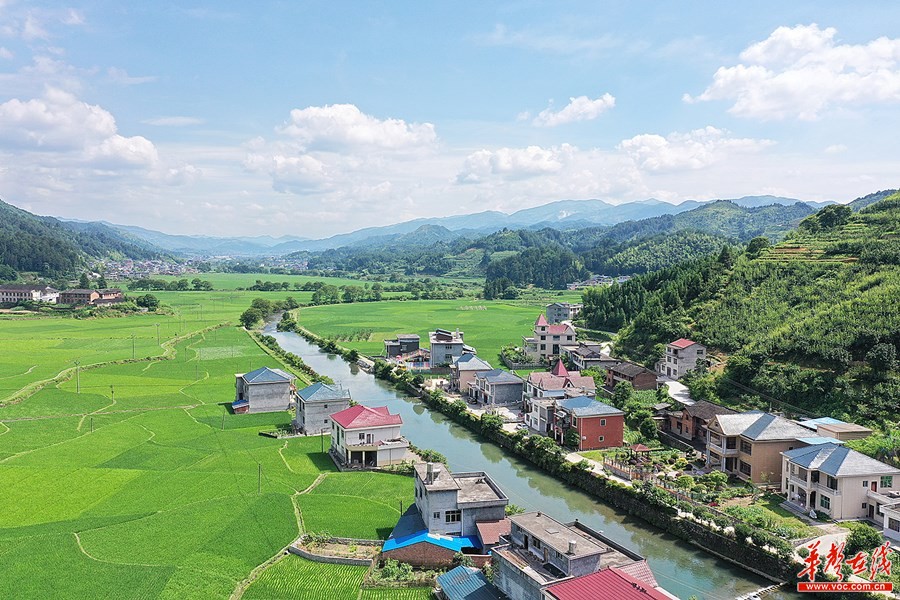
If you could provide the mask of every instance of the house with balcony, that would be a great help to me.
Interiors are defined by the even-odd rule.
[[[622,360],[614,358],[603,352],[601,343],[595,342],[589,342],[579,341],[577,345],[569,346],[562,346],[563,356],[568,357],[571,362],[579,371],[589,368],[596,368],[607,369],[612,366],[619,364]]]
[[[321,382],[317,382],[296,392],[296,416],[292,423],[294,431],[303,433],[308,435],[331,431],[331,415],[350,407],[351,400],[350,390],[338,384],[328,384]]]
[[[657,387],[657,375],[658,374],[638,364],[624,361],[608,368],[606,380],[603,389],[603,393],[611,397],[617,385],[622,382],[627,382],[631,384],[635,390],[655,390]]]
[[[331,441],[330,452],[333,458],[342,466],[362,468],[374,468],[398,464],[413,457],[409,451],[409,442],[401,435],[402,417],[398,414],[391,414],[387,407],[370,407],[362,405],[356,405],[335,413],[331,415]]]
[[[472,354],[476,354],[475,349],[469,346],[464,343],[464,333],[457,329],[453,331],[442,329],[438,329],[429,333],[431,367],[449,366],[457,359],[467,353]]]
[[[577,451],[623,446],[624,412],[618,409],[587,396],[578,397],[555,400],[552,406],[550,428],[552,436],[560,445],[564,445],[570,432],[574,431],[578,440]]]
[[[782,452],[782,469],[781,492],[787,495],[788,502],[804,512],[812,510],[823,513],[836,520],[868,519],[883,528],[885,519],[883,508],[900,502],[900,469],[884,463],[837,443],[823,443]]]
[[[531,372],[526,380],[523,398],[523,409],[526,415],[526,423],[534,430],[545,435],[549,435],[554,401],[568,397],[587,396],[592,397],[596,396],[596,383],[592,377],[583,375],[578,371],[568,371],[560,359],[550,372]]]
[[[534,360],[543,362],[562,355],[562,346],[575,345],[576,333],[573,327],[569,323],[557,324],[550,324],[542,313],[535,322],[532,337],[523,337],[523,345],[525,353]]]
[[[392,358],[409,354],[420,349],[420,336],[416,334],[399,334],[396,338],[384,340],[384,353],[387,358]]]
[[[450,370],[449,379],[450,389],[464,395],[473,395],[472,388],[475,382],[475,378],[476,374],[490,371],[494,369],[488,362],[471,353],[466,353],[454,360],[450,365]]]
[[[511,527],[508,542],[493,548],[494,585],[511,600],[542,600],[544,591],[554,584],[595,573],[602,568],[617,568],[643,561],[642,557],[615,543],[577,521],[569,524],[564,524],[540,512],[529,512],[510,516]]]
[[[681,338],[666,345],[665,354],[657,363],[656,372],[661,375],[673,379],[679,379],[690,371],[696,369],[698,365],[704,365],[707,359],[707,348],[703,345],[685,338]]]
[[[716,415],[736,414],[736,410],[702,400],[688,406],[685,406],[679,410],[667,411],[668,422],[665,429],[671,433],[690,442],[697,442],[705,445],[707,440],[707,429],[709,421]]]
[[[523,392],[525,383],[523,379],[511,372],[501,369],[493,369],[489,371],[482,371],[475,373],[474,382],[470,388],[470,395],[480,402],[488,406],[521,405]]]
[[[782,478],[782,452],[827,442],[833,440],[810,435],[810,430],[784,417],[760,411],[715,415],[708,422],[708,435],[706,447],[706,462],[708,466],[756,483],[778,485]]]
[[[583,308],[583,304],[577,303],[556,302],[546,306],[546,315],[547,321],[551,324],[559,324],[565,321],[572,321],[580,314]]]
[[[48,286],[22,285],[9,284],[0,286],[0,304],[15,304],[26,301],[37,302],[43,302],[55,304],[59,301],[60,291]]]
[[[269,412],[288,410],[294,402],[295,383],[295,377],[291,374],[276,368],[262,367],[251,372],[235,375],[235,398],[231,405],[235,414]]]

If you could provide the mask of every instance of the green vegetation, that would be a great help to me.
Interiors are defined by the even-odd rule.
[[[242,597],[246,600],[271,600],[285,598],[300,598],[312,600],[355,599],[359,594],[359,589],[367,571],[366,566],[334,565],[314,562],[298,557],[289,555],[265,569],[255,581],[247,588]]]
[[[768,407],[769,401],[784,407],[879,425],[896,418],[896,407],[900,399],[900,386],[896,366],[896,351],[900,343],[900,313],[894,308],[900,293],[900,195],[896,194],[853,214],[830,206],[809,218],[784,242],[767,248],[762,243],[746,254],[725,246],[717,256],[699,259],[636,278],[619,286],[586,291],[584,316],[590,327],[598,329],[621,329],[616,349],[648,364],[660,354],[661,344],[680,337],[690,337],[731,355],[723,374],[699,374],[687,380],[696,398],[732,400],[753,406]]]
[[[234,416],[227,408],[234,395],[234,373],[276,362],[243,331],[226,326],[174,342],[171,360],[145,360],[81,370],[79,377],[48,386],[20,402],[0,408],[0,500],[7,509],[0,516],[0,547],[18,558],[0,565],[0,597],[27,597],[204,598],[229,596],[241,580],[296,538],[307,523],[342,532],[343,515],[334,501],[342,501],[347,514],[366,503],[366,530],[345,525],[346,531],[371,537],[394,526],[401,501],[412,503],[412,480],[394,475],[374,475],[337,472],[316,437],[276,440],[258,435],[260,431],[286,426],[293,415],[287,412]],[[73,350],[109,342],[107,325],[128,322],[129,318],[84,321],[48,319],[58,329],[71,324],[78,337]],[[22,383],[20,365],[7,363],[0,367],[0,377]],[[351,584],[346,573],[324,590],[347,584],[356,596],[365,568]],[[328,566],[313,563],[318,574],[306,577],[315,586],[328,579]],[[390,499],[391,506],[349,496],[367,488],[375,498]],[[95,353],[99,360],[130,352],[130,347]],[[311,494],[301,494],[324,474],[324,478]],[[40,329],[45,321],[29,320],[20,323]],[[4,333],[17,327],[20,321],[4,322]],[[204,317],[224,309],[210,307]],[[35,368],[30,377],[43,376]],[[333,528],[327,519],[338,518]]]
[[[422,336],[422,347],[428,347],[428,333],[438,327],[462,330],[465,334],[465,342],[475,347],[482,358],[492,362],[497,362],[501,346],[530,334],[540,309],[498,302],[478,301],[445,301],[391,302],[324,306],[302,308],[295,312],[295,319],[299,325],[320,336],[331,339],[342,338],[341,345],[369,355],[380,355],[383,351],[383,340],[401,333],[416,333]],[[366,340],[347,339],[362,330],[373,332]]]

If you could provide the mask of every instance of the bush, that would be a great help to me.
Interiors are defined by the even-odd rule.
[[[864,523],[860,523],[854,525],[852,530],[846,541],[845,552],[846,556],[852,556],[861,551],[869,553],[882,544],[882,538],[881,533],[872,527]]]

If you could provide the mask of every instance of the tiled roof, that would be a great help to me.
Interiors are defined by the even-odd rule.
[[[648,584],[655,588],[659,586],[659,585],[655,577],[646,560],[640,560],[621,566],[614,568],[631,576],[638,580]]]
[[[583,376],[577,371],[569,372],[569,376],[560,377],[548,372],[533,372],[529,374],[528,381],[533,385],[544,391],[553,390],[563,390],[567,388],[575,388],[591,390],[596,389],[596,384],[593,378],[589,376]]]
[[[487,579],[481,570],[473,567],[459,566],[437,577],[437,582],[448,600],[499,600],[504,597]]]
[[[752,440],[761,441],[772,440],[793,439],[797,437],[804,437],[808,435],[808,430],[792,421],[779,416],[768,413],[763,413],[755,422],[750,425],[742,433],[742,435]]]
[[[705,420],[710,420],[713,416],[721,414],[734,414],[738,411],[729,408],[702,400],[700,400],[684,409],[685,412],[695,417]]]
[[[620,410],[587,396],[579,396],[577,397],[559,400],[557,405],[568,410],[578,417],[603,416],[621,415],[625,414]]]
[[[843,424],[844,422],[838,419],[830,417],[822,417],[820,418],[810,419],[799,421],[799,424],[812,430],[815,431],[819,425],[828,425]]]
[[[476,373],[475,377],[479,379],[485,379],[488,383],[497,384],[519,384],[524,383],[522,379],[513,373],[502,369],[494,369],[489,371]]]
[[[539,316],[535,322],[535,327],[548,326],[549,326],[549,324],[545,317],[543,313],[539,315]]]
[[[900,470],[846,447],[831,443],[789,450],[781,453],[793,463],[811,470],[818,470],[834,477],[845,476],[859,476],[883,474],[899,474]]]
[[[279,369],[272,369],[268,367],[263,367],[241,375],[242,379],[249,384],[272,383],[291,382],[295,377]]]
[[[643,373],[653,373],[653,372],[638,364],[627,362],[623,362],[617,365],[609,367],[609,371],[626,376],[633,377]]]
[[[492,366],[486,361],[478,357],[474,354],[464,354],[454,361],[453,366],[460,371],[487,371],[492,369]]]
[[[362,405],[355,405],[332,415],[332,420],[340,425],[345,429],[353,429],[377,427],[402,424],[402,418],[399,414],[395,415],[389,413],[388,407],[369,407]]]
[[[476,527],[479,537],[483,545],[493,545],[498,543],[500,536],[508,536],[511,529],[511,522],[505,518],[504,519],[488,521],[480,521],[476,522]]]
[[[560,600],[658,600],[668,600],[668,596],[657,590],[648,583],[643,582],[616,568],[609,568],[591,574],[564,581],[550,586],[545,590],[551,597]]]
[[[351,399],[350,390],[336,385],[332,385],[321,382],[317,382],[298,391],[297,395],[305,401],[321,401]]]
[[[751,411],[747,412],[725,415],[717,415],[715,418],[724,435],[738,435],[742,433],[763,414],[761,411]]]
[[[556,376],[565,377],[569,375],[569,373],[561,359],[559,359],[552,368],[551,373]]]
[[[558,324],[556,325],[549,325],[547,328],[547,334],[554,335],[563,335],[570,334],[574,335],[575,331],[570,325],[564,324]]]
[[[9,285],[0,285],[0,291],[35,291],[53,293],[59,291],[55,289],[47,286],[33,285],[7,284]]]
[[[675,347],[679,349],[684,349],[689,347],[697,343],[691,340],[685,338],[681,338],[668,344]]]

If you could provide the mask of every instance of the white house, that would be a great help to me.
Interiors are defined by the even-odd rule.
[[[400,463],[409,458],[409,442],[401,436],[402,417],[397,414],[390,414],[387,407],[371,407],[356,405],[331,415],[331,453],[341,463],[349,466],[370,467],[381,467]]]
[[[434,367],[451,364],[465,353],[475,354],[475,349],[464,344],[464,333],[457,329],[453,331],[438,329],[429,333],[430,351],[430,365]]]
[[[60,295],[60,291],[48,286],[14,285],[4,285],[0,287],[0,303],[17,303],[23,301],[57,303]]]
[[[703,364],[707,357],[707,350],[705,346],[688,339],[682,338],[666,345],[665,355],[657,362],[656,371],[661,375],[675,379],[679,379],[689,371],[696,369],[698,364]]]
[[[497,521],[505,518],[505,508],[509,502],[508,498],[485,472],[450,473],[445,465],[438,463],[420,463],[415,465],[415,500],[416,506],[429,532],[435,534],[461,536],[473,536],[478,534],[477,523],[487,521]]]

